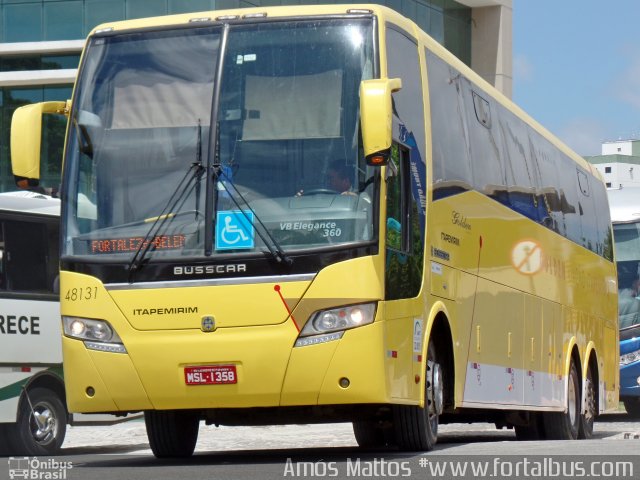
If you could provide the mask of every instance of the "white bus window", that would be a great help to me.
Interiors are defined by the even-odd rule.
[[[0,288],[5,291],[12,292],[52,293],[54,280],[57,273],[57,250],[58,246],[57,227],[53,228],[44,223],[15,220],[6,220],[1,223],[2,249],[0,279]]]

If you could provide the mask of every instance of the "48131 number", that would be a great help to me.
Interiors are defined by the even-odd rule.
[[[64,298],[65,300],[75,302],[75,301],[90,300],[95,300],[97,297],[97,287],[78,287],[74,288],[68,289]]]

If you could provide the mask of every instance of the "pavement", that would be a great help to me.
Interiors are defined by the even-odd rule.
[[[208,452],[302,448],[349,447],[357,446],[350,423],[332,424],[271,426],[245,427],[207,426],[201,423],[198,440],[195,452]],[[123,453],[141,455],[151,454],[148,443],[144,421],[140,419],[109,426],[69,426],[63,448],[63,454],[98,453]],[[503,429],[498,431],[493,424],[449,424],[440,426],[439,443],[462,443],[466,441],[506,441],[516,439],[513,430]],[[602,417],[594,426],[594,438],[605,440],[640,439],[640,421],[631,419],[626,414],[613,414]]]

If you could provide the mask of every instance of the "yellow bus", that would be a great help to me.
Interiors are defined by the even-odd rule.
[[[96,27],[87,40],[72,100],[25,106],[14,114],[11,140],[14,175],[21,186],[37,185],[41,115],[60,111],[69,116],[62,187],[61,292],[66,395],[70,412],[144,412],[151,449],[157,457],[192,455],[200,424],[248,425],[353,421],[355,436],[361,446],[395,446],[407,450],[430,450],[436,442],[439,422],[479,420],[514,428],[519,438],[578,438],[592,435],[594,416],[618,407],[617,293],[610,220],[605,189],[596,171],[405,17],[376,4],[239,9],[116,22]]]

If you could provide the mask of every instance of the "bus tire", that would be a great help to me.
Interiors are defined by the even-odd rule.
[[[577,439],[579,431],[581,414],[580,389],[580,382],[578,372],[573,359],[572,359],[569,371],[567,403],[567,412],[550,412],[544,414],[544,427],[548,439],[563,440],[568,440]]]
[[[380,426],[378,422],[366,420],[367,421],[353,421],[353,429],[355,438],[358,444],[362,448],[378,448],[386,446],[387,443],[384,429]]]
[[[632,417],[636,418],[640,417],[640,398],[624,398],[622,400],[628,415]]]
[[[515,425],[514,428],[517,441],[525,441],[544,440],[546,436],[544,428],[544,422],[542,416],[536,412],[530,412],[529,417],[529,425]]]
[[[57,393],[50,389],[42,387],[37,387],[25,392],[21,400],[16,424],[8,432],[9,440],[17,454],[26,455],[51,455],[57,453],[62,445],[66,434],[67,412],[62,400]]]
[[[589,439],[593,437],[594,420],[597,415],[596,390],[593,378],[594,378],[591,364],[588,368],[585,386],[585,411],[580,414],[580,424],[578,438],[583,439]]]
[[[439,362],[435,344],[432,338],[428,343],[425,385],[425,402],[424,407],[414,406],[405,406],[401,405],[394,408],[394,427],[396,444],[401,450],[410,451],[431,451],[437,442],[439,416],[442,412],[443,405],[444,387],[443,370]]]
[[[147,434],[150,446],[153,453],[157,458],[183,458],[190,457],[193,453],[197,441],[199,426],[199,418],[193,411],[146,411],[144,415]]]

